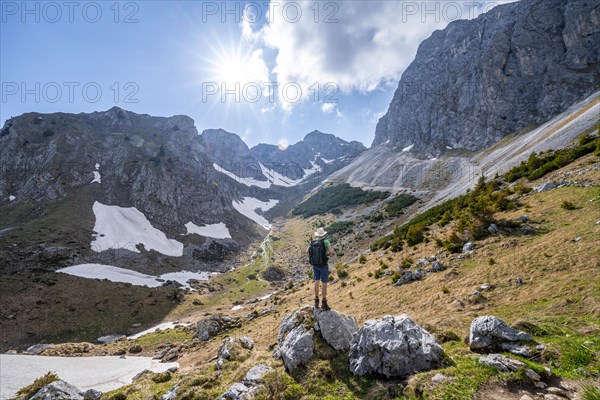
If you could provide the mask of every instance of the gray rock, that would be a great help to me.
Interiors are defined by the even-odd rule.
[[[492,316],[482,316],[473,320],[470,327],[469,344],[471,350],[482,351],[492,351],[501,347],[504,342],[516,342],[524,340],[532,340],[531,335],[525,332],[520,332],[510,327],[502,320]]]
[[[286,369],[291,372],[299,366],[304,365],[314,356],[314,345],[312,333],[310,331],[306,331],[302,326],[297,326],[290,331],[286,336],[279,350],[279,355],[283,362]]]
[[[445,268],[443,266],[440,261],[434,261],[429,271],[429,272],[436,273],[444,271]]]
[[[179,388],[179,385],[176,385],[173,387],[166,393],[162,396],[161,396],[159,400],[175,400],[177,397],[177,392]]]
[[[243,395],[247,393],[251,389],[242,383],[238,382],[230,386],[227,390],[218,400],[236,400],[241,399]]]
[[[85,400],[99,400],[102,396],[103,393],[101,391],[93,389],[89,389],[82,393],[81,394]]]
[[[330,310],[328,311],[315,311],[315,316],[318,323],[319,331],[325,341],[336,350],[341,351],[349,350],[352,339],[358,330],[355,319],[345,315],[338,314],[336,311]]]
[[[483,356],[479,358],[479,363],[490,366],[502,372],[507,372],[520,370],[525,368],[527,364],[525,364],[520,361],[498,354],[488,354],[490,355]]]
[[[514,343],[501,343],[500,348],[501,346],[501,349],[509,352],[516,355],[522,356],[527,358],[531,357],[531,349],[529,346],[516,344]]]
[[[537,192],[543,192],[556,188],[558,185],[556,183],[552,182],[546,182],[540,185],[533,189]]]
[[[79,390],[74,386],[66,382],[61,380],[57,380],[45,386],[41,389],[32,397],[31,396],[31,400],[82,400],[84,399]]]
[[[463,245],[463,250],[462,248],[463,253],[466,253],[474,250],[475,246],[474,243],[470,242],[468,242]]]
[[[409,375],[416,371],[424,371],[438,367],[444,359],[444,351],[432,335],[413,321],[406,314],[397,317],[387,316],[377,320],[368,320],[360,330],[352,342],[349,355],[350,369],[353,374],[360,375],[375,373],[389,377],[404,376]]]
[[[202,341],[206,341],[222,332],[232,328],[240,326],[240,319],[237,317],[230,317],[217,314],[216,315],[212,315],[198,322],[196,328],[196,337]]]
[[[281,358],[287,370],[292,371],[300,365],[305,365],[314,355],[313,329],[307,329],[305,326],[312,314],[310,306],[306,306],[293,313],[287,314],[283,319],[279,330],[278,339],[279,349],[276,353],[276,358]]]
[[[247,349],[252,350],[254,346],[254,341],[249,337],[242,337],[237,339],[238,341],[242,346],[242,347]]]
[[[399,279],[393,284],[396,286],[400,286],[407,283],[418,280],[422,279],[427,273],[426,271],[422,270],[416,270],[415,272],[411,272],[409,271],[403,272]]]
[[[490,234],[494,234],[499,232],[498,227],[496,224],[490,224],[488,228],[487,229]]]
[[[562,0],[523,0],[508,4],[500,5],[473,19],[461,19],[449,23],[445,29],[433,32],[431,36],[420,44],[414,60],[404,72],[387,112],[378,122],[373,145],[386,145],[400,149],[413,145],[411,153],[434,158],[447,151],[446,147],[475,151],[488,147],[502,138],[532,125],[537,126],[563,111],[578,100],[600,89],[600,15],[595,2]]]
[[[284,270],[278,266],[274,265],[270,265],[269,267],[262,272],[262,277],[263,275],[264,279],[270,282],[281,281],[285,280],[286,276],[286,274]]]
[[[254,384],[260,383],[266,373],[273,369],[263,364],[261,364],[253,367],[247,372],[244,378],[244,381]]]
[[[51,344],[37,344],[27,348],[23,353],[26,354],[37,355],[43,352],[44,350],[52,348],[54,346]]]

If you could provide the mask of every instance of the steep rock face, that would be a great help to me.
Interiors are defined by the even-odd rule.
[[[303,140],[284,149],[274,145],[262,144],[253,147],[251,151],[255,158],[268,167],[291,179],[299,179],[305,177],[309,170],[319,172],[319,176],[325,176],[347,164],[367,149],[360,143],[355,141],[347,142],[331,134],[314,131],[305,136]]]
[[[420,45],[415,59],[403,74],[387,113],[379,120],[373,145],[387,144],[404,150],[413,145],[412,152],[421,156],[438,156],[449,148],[482,149],[491,145],[506,135],[546,121],[563,111],[572,104],[600,88],[600,7],[596,2],[585,0],[523,0],[518,2],[496,7],[475,19],[451,22],[444,30],[436,31]]]
[[[187,268],[201,269],[208,262],[221,261],[257,235],[256,224],[245,218],[239,218],[232,206],[232,200],[242,198],[244,188],[234,181],[224,179],[215,171],[211,157],[191,118],[184,116],[166,118],[132,113],[116,107],[107,111],[88,114],[44,114],[30,113],[8,120],[0,133],[0,205],[6,212],[2,227],[12,229],[0,238],[19,244],[14,250],[33,254],[33,247],[42,243],[46,254],[53,245],[55,255],[47,263],[55,268],[70,264],[68,258],[82,262],[113,263],[105,257],[107,249],[90,249],[95,219],[92,206],[96,201],[106,205],[137,208],[155,228],[184,243],[183,257],[174,259],[177,264],[185,263]],[[197,225],[225,223],[234,238],[218,241],[198,235],[186,235],[185,225],[190,221]],[[159,265],[167,260],[162,254],[143,254],[139,256],[127,251],[121,264],[132,267],[136,264]],[[27,254],[7,254],[7,260],[25,260]],[[18,231],[31,226],[32,233],[22,236]]]
[[[267,181],[261,170],[259,162],[253,156],[247,146],[238,135],[226,131],[222,129],[209,129],[202,132],[201,137],[205,143],[207,152],[213,160],[221,164],[217,165],[229,171],[242,178],[252,178],[258,181]]]

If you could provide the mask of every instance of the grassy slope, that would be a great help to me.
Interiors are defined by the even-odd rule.
[[[587,156],[531,185],[555,178],[563,179],[567,171],[575,171],[570,180],[595,182],[595,186],[558,188],[544,193],[529,193],[521,197],[522,209],[501,214],[499,218],[514,218],[527,213],[538,233],[531,235],[497,234],[477,243],[476,254],[465,258],[443,254],[433,241],[397,253],[365,252],[374,239],[362,233],[345,236],[353,242],[344,244],[345,255],[338,260],[348,264],[349,277],[331,284],[329,299],[334,309],[356,317],[359,323],[388,314],[406,313],[440,337],[451,331],[461,339],[467,336],[470,323],[478,315],[496,315],[511,324],[527,322],[534,325],[535,340],[548,346],[538,363],[531,364],[535,370],[547,366],[576,386],[580,380],[598,385],[600,370],[600,255],[597,244],[600,233],[600,199],[598,157]],[[354,377],[347,371],[347,357],[333,354],[324,345],[306,371],[294,375],[295,380],[285,375],[280,362],[272,360],[268,346],[275,342],[282,315],[312,301],[312,284],[305,282],[246,309],[232,314],[242,316],[254,309],[259,310],[275,304],[276,312],[245,323],[242,328],[221,335],[205,343],[194,344],[180,361],[183,370],[166,383],[156,384],[149,378],[115,392],[128,394],[127,399],[144,399],[153,394],[161,394],[181,380],[180,398],[193,399],[215,398],[259,361],[277,368],[267,386],[272,392],[263,398],[313,399],[413,398],[417,395],[435,399],[459,399],[488,398],[500,388],[508,389],[503,399],[521,398],[515,388],[532,388],[520,374],[501,374],[477,364],[476,357],[461,340],[442,344],[453,362],[440,370],[417,374],[407,382]],[[221,304],[265,293],[268,283],[244,278],[256,267],[250,263],[235,272],[235,279],[223,282],[224,290],[214,294],[196,295],[206,305],[198,307],[183,306],[189,319],[199,319],[202,314],[230,308]],[[372,275],[383,262],[396,270],[405,258],[414,260],[438,254],[448,270],[400,287],[392,287],[390,278],[375,279]],[[334,218],[326,216],[306,220],[290,219],[275,234],[282,238],[273,244],[273,261],[283,263],[292,255],[303,254],[307,235],[317,223],[330,223]],[[215,372],[215,363],[206,363],[216,352],[223,339],[227,336],[252,336],[257,345],[248,358],[230,362],[222,373]],[[434,385],[429,378],[440,372],[452,377],[451,381]],[[484,282],[495,287],[478,298],[471,294]],[[572,201],[578,208],[573,211],[560,208],[562,201]],[[448,228],[431,231],[432,236],[445,236]],[[367,261],[361,265],[357,260],[358,253],[365,253]],[[513,283],[517,275],[525,280],[525,284],[518,286]],[[251,288],[240,293],[240,287]]]

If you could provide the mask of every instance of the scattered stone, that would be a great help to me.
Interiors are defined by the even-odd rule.
[[[100,400],[103,394],[101,391],[93,389],[88,389],[88,390],[82,393],[81,394],[85,400]]]
[[[128,349],[129,353],[136,354],[142,352],[142,346],[138,344],[136,344],[132,346]]]
[[[161,396],[159,400],[175,400],[177,397],[177,393],[179,386],[180,385],[176,385],[173,387],[166,393],[162,396]]]
[[[57,380],[45,386],[38,391],[34,396],[29,399],[34,400],[51,400],[58,399],[83,400],[84,398],[76,387],[62,380]]]
[[[203,341],[206,341],[222,332],[230,329],[236,327],[236,328],[241,326],[240,319],[237,317],[228,317],[220,314],[212,315],[198,322],[196,328],[196,337]]]
[[[475,247],[474,243],[470,242],[468,242],[463,245],[463,250],[462,248],[463,253],[467,253],[474,250],[475,248]]]
[[[179,350],[175,348],[174,348],[170,350],[161,358],[161,362],[170,362],[174,361],[178,359],[180,355]]]
[[[532,340],[531,335],[525,332],[518,331],[510,327],[501,319],[491,316],[482,316],[473,320],[470,327],[469,344],[471,350],[480,351],[492,351],[496,349],[501,348],[503,343],[508,342],[516,342],[524,340]]]
[[[227,390],[218,400],[238,400],[246,393],[251,389],[242,383],[238,382],[232,385]]]
[[[524,282],[522,278],[521,277],[517,277],[516,279],[515,277],[515,282],[517,285],[521,285],[525,283]]]
[[[536,382],[541,380],[541,376],[531,369],[526,369],[524,372],[527,377],[533,381]]]
[[[531,226],[529,225],[525,225],[520,228],[520,229],[523,234],[528,235],[535,233],[535,229]]]
[[[247,337],[242,337],[238,339],[238,341],[242,347],[246,349],[252,350],[254,346],[254,342],[251,338]]]
[[[430,269],[430,272],[435,273],[441,272],[445,269],[441,263],[442,262],[436,261],[434,261]]]
[[[286,279],[286,274],[284,270],[278,266],[274,265],[270,265],[269,267],[262,272],[264,279],[270,282],[278,281],[282,281]]]
[[[582,240],[582,238],[580,237],[575,237],[573,240],[573,242],[577,243],[578,242]]]
[[[53,347],[53,345],[51,344],[37,344],[27,348],[23,353],[26,354],[34,355],[38,355],[40,354],[47,349],[49,349]]]
[[[535,191],[539,193],[540,192],[542,192],[556,188],[558,185],[555,183],[551,181],[550,182],[546,182],[534,188]]]
[[[418,280],[422,279],[427,273],[427,272],[422,270],[418,270],[414,272],[407,271],[402,273],[400,277],[393,286],[400,286],[407,283]]]
[[[245,376],[244,381],[254,384],[260,383],[266,373],[273,369],[263,364],[261,364],[253,367],[247,372]]]
[[[480,291],[486,291],[491,290],[492,286],[491,285],[486,283],[487,284],[482,284],[479,288]]]
[[[532,397],[526,394],[525,394],[518,400],[535,400]]]
[[[151,373],[153,372],[147,369],[144,369],[144,370],[137,374],[132,378],[132,382],[134,382],[139,379],[149,374],[153,374]]]
[[[142,324],[140,323],[135,323],[130,326],[135,329],[136,328],[138,328],[142,326]]]
[[[488,354],[490,355],[483,356],[479,358],[479,363],[492,367],[502,372],[519,371],[517,370],[525,369],[526,365],[520,361],[498,354]]]
[[[431,379],[432,382],[437,383],[442,383],[452,379],[451,377],[440,373],[436,373]]]
[[[517,218],[517,220],[521,222],[526,223],[530,221],[530,217],[527,215],[523,215]]]
[[[389,377],[404,376],[409,375],[416,371],[424,371],[432,369],[440,365],[444,357],[444,351],[432,335],[413,321],[408,315],[404,314],[400,316],[386,316],[381,319],[367,321],[352,341],[349,358],[351,372],[356,375],[363,375],[371,373],[377,373]]]
[[[496,224],[490,224],[490,225],[487,229],[490,234],[494,234],[499,232],[498,227]]]
[[[529,346],[521,345],[510,343],[502,343],[501,346],[502,349],[516,355],[522,356],[527,358],[531,357],[531,350]]]
[[[356,321],[351,317],[339,314],[335,311],[331,310],[329,311],[315,311],[315,316],[318,324],[317,327],[324,340],[336,350],[341,351],[345,351],[349,349],[352,340],[354,336],[358,331]]]

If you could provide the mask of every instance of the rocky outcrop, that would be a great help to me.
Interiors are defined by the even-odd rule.
[[[317,176],[322,178],[348,164],[366,149],[361,143],[355,141],[347,142],[333,135],[314,131],[305,136],[303,140],[283,149],[276,145],[260,144],[252,148],[251,152],[256,159],[269,168],[293,180],[307,177],[307,171],[315,171],[319,168]]]
[[[57,380],[45,386],[36,393],[30,400],[84,400],[84,397],[80,391],[74,386],[66,382],[61,380]]]
[[[437,156],[451,149],[479,150],[489,146],[507,135],[544,122],[563,111],[576,102],[600,88],[600,11],[593,1],[545,0],[523,0],[518,2],[498,6],[472,20],[458,20],[450,23],[445,29],[436,31],[419,46],[415,59],[404,72],[388,110],[377,125],[374,145],[385,144],[423,156]]]
[[[327,311],[316,311],[315,314],[318,329],[321,335],[326,342],[337,351],[345,351],[349,349],[354,336],[358,331],[357,325],[355,319],[346,315],[342,315],[332,310]]]
[[[241,324],[240,318],[226,316],[219,314],[214,314],[198,322],[196,328],[196,337],[202,341],[206,341],[224,331],[234,328],[239,328]]]
[[[504,321],[493,316],[482,316],[473,320],[470,327],[469,340],[469,346],[472,350],[477,351],[488,352],[500,349],[510,350],[510,346],[506,347],[507,344],[512,344],[515,342],[532,340],[531,335],[525,332],[521,332],[508,326]]]
[[[356,375],[362,375],[374,373],[390,377],[406,376],[418,371],[430,370],[441,365],[445,356],[443,349],[431,334],[417,324],[408,315],[404,314],[400,316],[386,316],[381,319],[367,321],[353,341],[350,350],[349,359],[351,372]]]
[[[280,267],[276,265],[271,265],[265,269],[262,273],[263,278],[269,282],[282,281],[286,278],[286,272]]]
[[[287,371],[292,371],[301,365],[305,365],[314,356],[314,346],[313,337],[314,331],[311,323],[312,317],[310,308],[307,306],[291,314],[286,315],[283,319],[279,330],[278,339],[279,349],[275,354],[275,358],[281,358]]]

